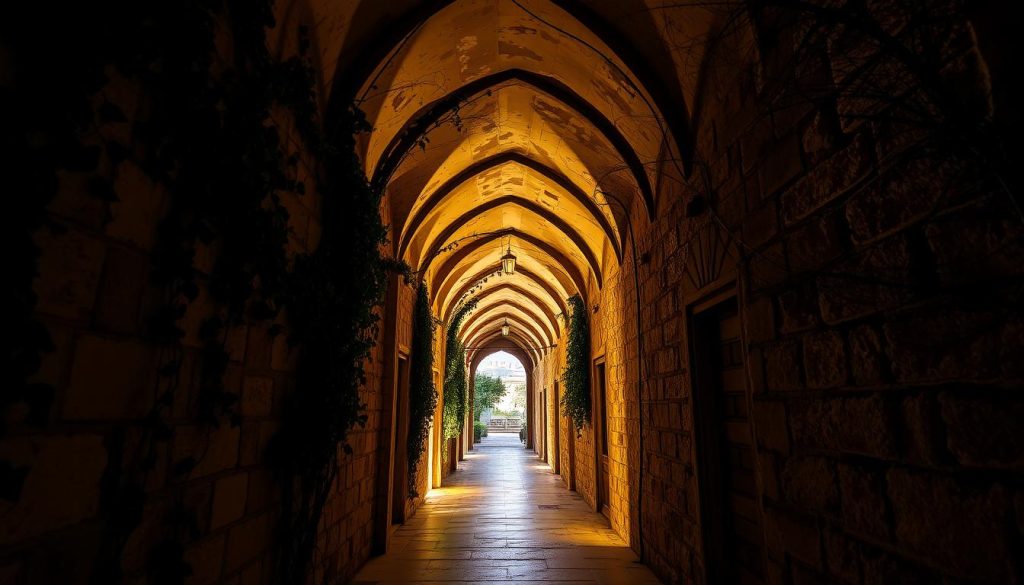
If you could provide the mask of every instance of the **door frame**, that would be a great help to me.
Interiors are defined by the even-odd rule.
[[[392,503],[394,484],[393,470],[394,466],[397,393],[398,342],[397,335],[398,321],[397,316],[400,293],[402,286],[397,275],[393,275],[388,279],[383,326],[383,369],[381,381],[381,401],[380,424],[378,431],[377,470],[374,492],[374,512],[371,550],[374,555],[386,554],[390,542],[392,518]]]
[[[747,334],[743,291],[737,281],[730,281],[698,298],[686,308],[687,338],[689,349],[691,390],[690,394],[698,492],[698,516],[701,526],[701,536],[707,582],[724,582],[723,568],[726,564],[726,535],[725,530],[723,481],[722,474],[726,471],[723,466],[722,441],[710,423],[719,415],[715,410],[716,402],[705,400],[703,389],[708,387],[709,370],[706,353],[702,351],[707,334],[707,321],[701,322],[701,317],[730,301],[734,302],[740,323],[740,337],[742,350],[745,385],[744,391],[753,449],[755,490],[760,495],[763,491],[758,462],[758,449],[754,424],[754,410],[747,348]],[[757,496],[757,507],[761,523],[762,551],[768,552],[763,501]]]
[[[607,517],[611,517],[610,486],[610,460],[607,477],[603,471],[602,457],[611,457],[603,453],[604,442],[608,441],[607,428],[607,390],[606,367],[606,356],[603,352],[592,360],[591,389],[594,451],[595,491],[594,498],[595,510]],[[602,500],[602,488],[608,491],[607,501]]]
[[[548,425],[547,388],[543,388],[540,393],[541,401],[541,415],[540,419],[541,425],[541,452],[542,459],[545,463],[549,463],[548,434],[547,423]]]
[[[559,475],[561,471],[561,452],[560,448],[561,417],[559,413],[559,387],[556,380],[553,386],[554,428],[552,453],[554,458],[549,463],[554,474]]]
[[[405,520],[405,510],[408,498],[408,443],[410,404],[410,358],[408,349],[400,345],[396,362],[395,381],[396,385],[395,394],[396,398],[395,411],[393,474],[391,525],[403,524]]]
[[[568,472],[562,475],[568,490],[576,491],[576,480],[575,476],[576,468],[575,456],[576,440],[576,429],[571,419],[566,418],[567,424],[567,435],[566,439],[567,447],[567,462]],[[556,396],[559,391],[559,381],[555,380]]]

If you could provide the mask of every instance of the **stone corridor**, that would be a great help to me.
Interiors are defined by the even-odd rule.
[[[498,433],[485,437],[443,488],[433,490],[413,518],[395,530],[390,553],[371,560],[356,577],[355,585],[386,585],[404,583],[463,583],[496,582],[567,584],[640,585],[660,583],[602,517],[591,509],[577,493],[566,491],[559,477],[531,451],[523,449],[517,435]]]
[[[0,303],[7,310],[0,373],[0,585],[316,585],[513,582],[696,585],[1024,585],[1024,176],[1017,153],[1024,126],[1018,60],[1022,3],[951,0],[188,0],[181,2],[5,2],[0,15],[0,176],[6,261]],[[482,364],[500,353],[517,359],[523,370],[504,374],[505,406]],[[496,434],[475,445],[477,427],[502,418],[525,436]]]

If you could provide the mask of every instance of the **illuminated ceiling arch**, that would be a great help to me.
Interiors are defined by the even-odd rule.
[[[466,353],[469,361],[471,375],[475,373],[478,366],[488,356],[501,351],[505,351],[518,358],[527,371],[528,378],[536,364],[538,357],[533,349],[514,338],[501,336],[500,332],[496,335],[491,335],[480,341],[478,345],[470,346]]]
[[[564,274],[564,280],[559,279],[561,286],[573,294],[580,294],[585,300],[587,296],[587,284],[579,267],[557,248],[547,243],[530,233],[514,229],[505,229],[474,238],[463,244],[455,251],[446,256],[433,274],[431,289],[435,290],[440,282],[450,273],[468,260],[493,251],[487,247],[497,242],[503,244],[509,236],[515,241],[517,252],[530,260],[539,263],[549,262],[551,275],[556,278]],[[504,245],[499,249],[504,251]]]
[[[535,358],[545,354],[562,338],[568,297],[578,293],[586,302],[620,266],[630,222],[651,221],[657,213],[656,191],[664,158],[680,161],[679,142],[671,132],[685,108],[660,82],[650,88],[643,81],[655,79],[623,40],[606,31],[595,32],[587,24],[602,20],[586,3],[545,0],[451,0],[428,3],[408,0],[393,11],[402,15],[395,27],[409,34],[391,40],[392,48],[363,71],[359,105],[374,128],[360,143],[364,169],[372,185],[383,193],[390,217],[393,252],[416,269],[429,291],[433,309],[446,321],[459,305],[475,297],[479,306],[459,327],[460,340],[468,344],[492,341],[506,318],[514,329],[509,338]],[[498,274],[499,260],[510,244],[518,265],[514,275]],[[390,10],[366,7],[368,12]]]
[[[500,325],[504,319],[508,318],[511,326],[521,328],[524,334],[535,339],[537,348],[543,348],[555,344],[555,334],[545,325],[537,312],[522,305],[507,302],[505,303],[496,303],[475,312],[462,323],[458,331],[466,339],[482,325]]]
[[[466,209],[461,215],[432,223],[424,232],[420,245],[413,245],[409,251],[408,257],[414,265],[423,269],[427,253],[441,248],[452,242],[457,242],[481,233],[492,233],[511,228],[517,228],[527,222],[531,223],[533,232],[542,237],[534,243],[541,247],[545,244],[559,250],[576,265],[588,267],[599,284],[603,281],[602,263],[598,257],[600,241],[595,242],[574,226],[554,213],[536,204],[511,195],[505,195]],[[494,210],[498,213],[487,213]]]
[[[545,183],[556,186],[567,196],[573,205],[571,212],[582,216],[589,215],[600,227],[615,249],[616,255],[621,259],[621,232],[615,228],[616,221],[608,211],[609,205],[602,210],[592,198],[561,172],[544,165],[517,151],[507,151],[477,161],[449,179],[418,204],[413,214],[403,223],[404,229],[399,239],[398,255],[404,255],[413,233],[446,198],[473,179],[493,177],[493,170],[511,170],[515,175],[505,180],[500,186],[521,187],[530,179],[532,174],[539,174]],[[557,196],[545,191],[553,200]]]
[[[523,365],[528,377],[532,373],[533,363],[533,358],[526,349],[522,348],[515,341],[499,338],[493,338],[482,346],[473,348],[469,351],[470,373],[471,376],[475,374],[480,363],[489,356],[503,351],[512,355]]]
[[[480,290],[478,297],[487,294],[491,288],[504,287],[510,287],[539,304],[544,305],[552,315],[559,315],[567,312],[567,306],[563,300],[566,295],[560,294],[546,281],[525,268],[519,267],[513,275],[494,276],[493,268],[482,273],[478,273],[463,281],[462,288],[453,292],[452,299],[467,299]],[[447,301],[443,290],[440,305],[448,308],[438,313],[445,322],[450,318],[452,309],[456,304]],[[488,282],[481,282],[483,278],[488,278]]]

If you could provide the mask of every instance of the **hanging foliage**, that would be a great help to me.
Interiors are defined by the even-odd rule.
[[[456,310],[448,327],[446,342],[446,364],[444,386],[444,402],[442,418],[443,432],[446,439],[457,437],[464,423],[467,405],[467,379],[465,359],[465,347],[457,337],[458,328],[464,320],[477,306],[477,299],[473,298],[464,304]]]
[[[570,309],[566,355],[566,367],[562,374],[563,392],[561,403],[563,414],[571,420],[578,434],[585,423],[590,422],[591,410],[591,397],[589,385],[590,343],[588,316],[586,306],[578,294],[567,299]]]
[[[48,226],[58,236],[63,228],[44,212],[60,187],[58,172],[76,173],[88,179],[89,192],[101,206],[118,201],[116,174],[130,164],[167,192],[169,204],[153,249],[151,276],[165,298],[147,323],[147,339],[160,349],[158,400],[144,422],[138,459],[124,461],[109,478],[112,527],[101,539],[93,582],[120,583],[122,550],[143,517],[145,476],[156,466],[156,454],[175,434],[169,419],[183,359],[183,317],[204,290],[212,306],[198,331],[201,343],[199,408],[205,428],[239,424],[234,395],[222,383],[229,362],[225,346],[229,329],[243,325],[273,336],[287,331],[289,344],[301,347],[296,387],[288,398],[274,460],[283,490],[278,583],[305,582],[324,508],[333,493],[348,430],[366,420],[358,392],[365,379],[362,365],[374,342],[387,271],[399,267],[379,254],[386,232],[379,215],[380,193],[369,188],[355,152],[355,135],[370,128],[360,112],[340,106],[325,125],[315,98],[316,75],[305,55],[310,45],[307,29],[299,27],[299,55],[284,60],[269,54],[265,31],[275,26],[271,0],[190,0],[182,3],[76,4],[57,14],[37,3],[21,3],[5,23],[46,23],[59,43],[41,43],[33,27],[2,27],[6,55],[15,66],[15,85],[0,87],[3,127],[13,131],[0,142],[4,160],[14,161],[12,211],[3,221],[13,235],[14,276],[0,294],[15,314],[4,362],[13,379],[0,396],[0,409],[22,402],[29,406],[27,421],[44,425],[53,389],[29,382],[42,352],[52,348],[45,330],[33,316],[32,279],[37,275],[39,252],[33,240],[35,229]],[[182,554],[193,533],[192,510],[182,506],[163,527],[147,568],[155,583],[181,583],[190,570]],[[322,197],[322,236],[315,252],[288,255],[288,213],[281,196],[308,197],[300,175],[310,176]],[[190,453],[171,463],[174,476],[184,476],[200,462],[203,453]],[[141,107],[122,111],[118,101],[128,94],[140,96]],[[194,260],[213,250],[214,264],[205,273]],[[218,54],[217,34],[223,34],[230,48]],[[283,136],[280,127],[294,126],[300,136]],[[111,82],[118,91],[101,91]]]
[[[433,378],[435,320],[431,312],[427,288],[423,281],[418,286],[414,315],[410,372],[410,424],[407,442],[409,497],[417,497],[416,480],[418,465],[426,446],[430,425],[438,398]]]

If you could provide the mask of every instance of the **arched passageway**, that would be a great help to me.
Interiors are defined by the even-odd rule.
[[[514,433],[493,434],[484,439],[445,486],[432,492],[417,515],[396,531],[390,552],[369,562],[355,577],[355,582],[406,583],[511,581],[516,582],[581,582],[606,584],[655,585],[660,582],[649,569],[636,562],[635,552],[576,494],[566,490],[557,476],[553,476],[522,445]]]
[[[676,103],[667,118],[664,86],[648,87],[649,71],[616,36],[597,33],[585,20],[586,10],[547,1],[449,1],[418,17],[405,36],[388,48],[354,92],[373,129],[359,145],[366,176],[383,191],[395,255],[415,269],[416,285],[428,291],[429,305],[443,327],[436,348],[448,371],[465,359],[468,398],[457,397],[446,373],[441,402],[466,401],[466,415],[456,438],[449,428],[436,453],[433,487],[445,486],[472,450],[474,375],[481,360],[501,348],[513,354],[526,366],[527,422],[525,446],[591,506],[598,522],[608,522],[627,544],[639,519],[633,504],[640,462],[625,455],[639,446],[635,417],[605,403],[623,400],[627,332],[636,325],[626,320],[626,298],[608,303],[623,291],[607,291],[607,283],[633,277],[622,264],[636,233],[659,217],[656,186],[684,180],[682,141],[672,133],[686,116]],[[615,336],[583,341],[585,357],[572,367],[611,385],[599,391],[586,385],[576,424],[566,414],[569,325],[571,320],[599,322]],[[396,387],[395,421],[402,429],[402,387]],[[380,439],[400,445],[403,435],[384,429]],[[570,312],[570,297],[579,297],[579,312]],[[391,311],[399,315],[401,300],[393,297]]]
[[[679,2],[656,0],[202,0],[177,3],[8,3],[0,21],[0,157],[9,206],[0,217],[12,257],[0,294],[7,312],[0,398],[0,584],[270,585],[362,581],[542,581],[715,584],[1022,583],[1024,539],[1024,289],[1024,215],[1015,145],[1021,135],[1019,72],[1013,67],[1021,3],[953,0]],[[526,388],[526,436],[473,437],[475,374],[486,357],[503,350],[522,363]]]

